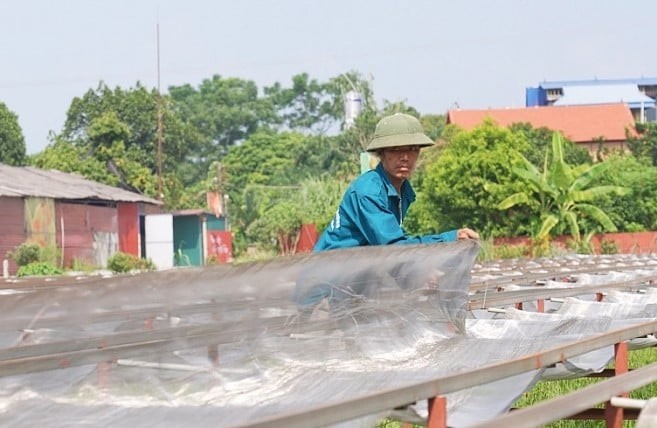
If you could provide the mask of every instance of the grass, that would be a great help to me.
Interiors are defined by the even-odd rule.
[[[556,381],[541,381],[531,390],[525,393],[523,397],[516,403],[516,407],[527,407],[542,401],[572,392],[587,386],[593,383],[606,380],[603,378],[581,378],[579,379]],[[629,368],[638,368],[652,363],[657,362],[657,350],[654,348],[647,348],[629,352]],[[547,428],[583,428],[604,427],[606,422],[595,420],[586,421],[562,420],[544,426]],[[650,384],[646,386],[630,392],[630,398],[641,399],[648,399],[657,396],[657,384]],[[625,421],[624,427],[631,427],[635,426],[635,421]],[[602,403],[599,407],[603,407]]]
[[[606,378],[581,378],[577,379],[553,381],[540,381],[535,387],[528,391],[516,402],[514,407],[527,407],[580,389],[596,382],[604,381]],[[639,368],[657,361],[657,348],[646,348],[629,352],[629,368]],[[605,420],[560,420],[544,426],[544,428],[598,428],[605,427]],[[648,399],[657,396],[657,383],[653,383],[629,393],[630,398],[641,399]],[[380,423],[376,428],[402,428],[402,422],[387,420]],[[625,421],[623,427],[635,427],[635,421]],[[411,425],[415,428],[423,427],[420,425]],[[604,407],[601,403],[599,407]]]

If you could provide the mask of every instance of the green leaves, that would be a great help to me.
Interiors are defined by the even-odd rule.
[[[499,202],[527,187],[513,176],[512,169],[521,165],[522,160],[518,153],[528,149],[529,143],[523,134],[512,132],[489,121],[471,131],[455,131],[448,125],[442,137],[451,139],[444,147],[438,146],[423,150],[421,166],[414,179],[418,196],[404,224],[413,233],[429,233],[469,226],[488,236],[511,235],[528,224],[524,208],[516,209],[512,215],[502,214],[497,207]]]
[[[498,206],[499,209],[504,210],[520,204],[529,204],[529,198],[527,193],[517,193],[510,196],[503,200]]]
[[[336,144],[336,139],[307,136],[294,132],[276,133],[272,131],[261,131],[254,134],[242,144],[231,148],[229,152],[222,160],[222,190],[230,195],[230,215],[233,220],[234,231],[245,240],[258,243],[263,247],[271,249],[273,240],[281,251],[289,251],[291,236],[297,233],[302,222],[320,224],[329,222],[344,190],[340,185],[343,181],[335,177],[344,159],[332,152],[335,157],[326,159],[326,151]]]
[[[538,210],[535,214],[541,218],[539,229],[533,233],[538,240],[546,240],[555,229],[568,230],[576,242],[581,242],[580,223],[583,219],[591,219],[607,231],[615,231],[616,227],[604,211],[592,204],[584,203],[590,202],[609,194],[622,195],[629,193],[629,189],[618,186],[607,185],[591,187],[607,170],[608,165],[601,163],[592,166],[584,165],[573,168],[564,161],[562,136],[555,131],[552,138],[552,158],[546,152],[544,171],[540,172],[526,158],[522,167],[514,168],[515,175],[527,184],[527,188],[503,200],[497,207],[504,210],[520,205],[530,205],[531,200],[538,201]]]
[[[4,103],[0,102],[0,162],[8,165],[17,166],[21,166],[25,164],[26,158],[26,149],[25,142],[21,127],[18,122],[18,116],[10,110]]]

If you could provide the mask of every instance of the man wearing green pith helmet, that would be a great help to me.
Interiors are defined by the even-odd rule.
[[[435,234],[419,236],[408,236],[403,229],[403,221],[411,203],[415,200],[415,193],[409,181],[422,148],[434,145],[433,141],[426,136],[420,123],[416,118],[407,114],[398,113],[383,118],[377,123],[373,139],[367,147],[367,151],[375,154],[381,159],[376,168],[359,176],[348,188],[333,219],[323,233],[315,246],[313,251],[320,251],[368,245],[409,244],[448,242],[464,239],[478,239],[479,235],[473,230],[466,228]]]

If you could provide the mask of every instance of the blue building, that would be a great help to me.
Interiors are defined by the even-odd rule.
[[[629,78],[625,79],[604,79],[557,81],[543,81],[536,87],[526,88],[526,106],[549,106],[586,105],[616,103],[620,102],[624,103],[629,107],[636,123],[657,122],[657,78]]]

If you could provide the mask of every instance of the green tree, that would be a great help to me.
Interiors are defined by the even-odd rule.
[[[222,172],[218,175],[214,170],[210,175],[208,186],[213,182],[221,183],[221,192],[228,195],[230,201],[229,212],[239,249],[244,249],[248,243],[253,243],[258,240],[257,234],[247,232],[255,230],[250,225],[277,203],[290,200],[304,194],[310,199],[313,197],[302,191],[302,183],[312,179],[322,183],[329,182],[341,183],[351,180],[358,172],[358,160],[357,153],[353,153],[341,146],[340,137],[308,136],[295,132],[287,132],[277,133],[271,130],[256,132],[242,144],[231,148],[229,152],[222,160]],[[303,221],[310,222],[320,221],[328,222],[331,216],[325,211],[311,215],[308,209],[299,210],[310,215]],[[329,211],[338,208],[336,204],[328,208]],[[319,185],[314,187],[319,193]]]
[[[526,150],[529,144],[524,134],[512,132],[495,124],[491,121],[487,121],[471,131],[459,130],[449,125],[443,132],[443,137],[449,142],[423,150],[423,158],[413,179],[413,184],[417,193],[417,202],[412,205],[404,224],[410,233],[431,233],[468,226],[474,228],[486,236],[512,236],[523,231],[526,226],[529,210],[521,208],[510,215],[503,214],[497,208],[498,201],[521,189],[521,185],[512,179],[511,168],[521,162],[519,152]]]
[[[443,115],[435,115],[431,114],[429,115],[424,115],[420,117],[420,121],[423,127],[423,129],[426,135],[433,140],[436,141],[441,137],[444,129],[446,125],[446,117]]]
[[[638,158],[648,158],[653,166],[657,166],[657,123],[653,122],[648,123],[637,123],[635,128],[636,134],[629,133],[627,141],[630,149],[633,155]]]
[[[333,218],[345,191],[350,184],[351,180],[345,178],[341,180],[330,176],[324,176],[320,178],[312,177],[305,180],[300,183],[300,191],[294,193],[294,198],[297,204],[302,207],[301,216],[302,222],[306,224],[315,224],[320,231],[324,229],[330,222]]]
[[[0,102],[0,162],[8,165],[17,166],[21,166],[25,164],[26,158],[26,146],[22,130],[18,122],[18,116],[10,110],[4,103]]]
[[[264,93],[273,104],[280,119],[280,124],[290,129],[298,131],[310,130],[314,132],[325,133],[342,115],[342,110],[335,110],[336,93],[330,93],[327,85],[310,78],[306,72],[292,77],[292,87],[286,88],[277,82],[273,85],[264,89]]]
[[[245,203],[249,208],[243,211],[245,215],[253,215],[246,228],[244,235],[248,238],[249,243],[255,244],[265,251],[287,254],[294,252],[302,224],[314,224],[320,231],[324,229],[333,217],[344,192],[350,181],[342,181],[326,176],[320,179],[310,178],[303,180],[298,186],[249,186],[245,192],[246,196]]]
[[[552,139],[552,157],[546,156],[543,171],[539,171],[530,161],[523,157],[524,166],[513,168],[514,175],[527,185],[525,189],[506,198],[498,204],[503,211],[521,204],[539,208],[535,213],[539,220],[535,225],[532,236],[536,239],[539,246],[549,241],[551,234],[557,234],[569,231],[576,243],[581,243],[580,223],[586,218],[598,224],[606,231],[616,231],[616,227],[605,212],[593,203],[596,199],[609,194],[623,195],[629,193],[628,189],[618,186],[596,186],[592,185],[603,175],[611,164],[604,162],[593,165],[580,165],[573,168],[564,161],[562,135],[555,132]]]
[[[544,165],[545,157],[551,154],[552,139],[554,131],[546,127],[533,128],[530,123],[515,123],[508,127],[513,133],[523,133],[530,143],[529,147],[522,153],[533,165]],[[563,140],[563,151],[564,161],[570,165],[579,165],[592,162],[587,148],[579,147],[571,141],[564,137]]]
[[[295,250],[299,231],[302,223],[301,214],[302,208],[292,200],[282,200],[272,205],[259,216],[257,220],[249,225],[249,235],[260,237],[259,242],[262,246],[263,242],[268,250],[278,250],[278,254],[285,255],[293,254]]]
[[[631,189],[631,192],[625,195],[606,195],[598,200],[598,205],[611,219],[620,231],[657,230],[657,167],[653,166],[647,158],[638,159],[634,156],[628,154],[622,155],[616,154],[609,157],[606,161],[610,166],[606,173],[599,181],[600,185],[622,186]]]
[[[296,187],[299,181],[307,175],[307,169],[298,161],[308,149],[307,144],[308,138],[301,134],[290,132],[279,134],[271,130],[255,133],[242,144],[232,147],[222,161],[224,173],[223,182],[223,193],[229,196],[230,203],[228,211],[231,221],[238,252],[245,249],[247,244],[258,239],[255,232],[249,234],[248,230],[255,231],[254,227],[249,228],[273,203],[279,200],[283,194],[291,191],[291,186]]]
[[[202,171],[207,171],[209,166],[213,161],[220,160],[233,145],[246,139],[260,127],[277,122],[273,106],[270,101],[259,97],[257,85],[252,81],[243,80],[238,78],[224,78],[219,75],[215,75],[208,79],[204,79],[196,89],[188,84],[180,86],[171,86],[168,90],[173,102],[173,108],[185,122],[191,124],[198,132],[200,136],[199,144],[194,148],[194,155]]]
[[[55,137],[53,142],[47,146],[43,151],[32,156],[31,161],[31,165],[44,169],[55,169],[63,172],[76,173],[85,177],[88,179],[114,186],[119,185],[119,178],[115,175],[110,173],[103,162],[93,156],[83,147],[76,146],[70,142],[59,137]]]
[[[65,172],[77,173],[98,182],[153,196],[157,195],[157,175],[139,160],[142,155],[141,151],[137,146],[126,147],[126,142],[130,137],[128,126],[119,120],[115,112],[109,111],[90,121],[86,136],[88,144],[77,145],[60,137],[55,137],[55,143],[47,146],[45,150],[33,157],[32,162],[35,166],[46,169],[55,169]]]
[[[350,91],[356,91],[360,94],[366,106],[374,106],[371,84],[356,72],[352,71],[343,73],[324,82],[310,78],[306,72],[292,77],[292,83],[290,87],[286,87],[277,82],[273,85],[264,89],[265,95],[275,108],[278,119],[276,124],[285,129],[291,129],[301,132],[307,132],[315,134],[325,134],[330,130],[344,127],[345,108],[344,103],[346,94]]]
[[[170,107],[171,102],[168,97],[159,95],[156,90],[149,90],[137,83],[135,87],[127,90],[118,87],[111,89],[101,82],[95,90],[89,90],[81,97],[74,98],[69,108],[63,131],[53,138],[54,148],[35,162],[42,167],[56,167],[69,166],[62,170],[78,172],[90,178],[112,185],[117,185],[158,198],[158,186],[161,178],[164,201],[171,208],[182,207],[180,195],[174,190],[194,185],[205,173],[195,167],[195,149],[199,145],[200,135],[190,125],[183,122]],[[69,154],[71,149],[62,144],[63,140],[75,148],[74,152],[86,161],[84,165],[69,165],[69,159],[54,159]],[[162,111],[162,140],[158,138],[158,111]],[[185,201],[197,206],[199,198]],[[162,163],[159,162],[160,146]],[[99,168],[98,172],[90,169]]]

